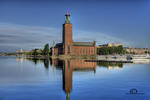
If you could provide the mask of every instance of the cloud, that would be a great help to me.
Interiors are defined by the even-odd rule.
[[[74,33],[78,35],[74,36],[76,38],[73,38],[77,41],[92,41],[96,40],[97,41],[97,45],[111,43],[121,43],[125,46],[130,46],[134,45],[134,42],[130,41],[126,41],[122,39],[108,35],[100,32],[96,32],[92,33],[94,32],[83,31],[77,30],[79,31],[74,31],[76,32]]]
[[[61,37],[60,34],[61,36],[61,31],[55,28],[47,27],[30,26],[20,25],[14,24],[0,23],[0,51],[4,51],[4,48],[7,52],[9,50],[16,51],[14,50],[22,48],[25,49],[31,49],[36,47],[38,48],[42,48],[44,44],[49,43],[50,45],[52,44],[52,40],[54,40],[58,42],[60,42]],[[15,49],[11,47],[16,47],[16,49]]]
[[[61,39],[62,33],[62,29],[59,29],[51,27],[47,27],[31,26],[20,25],[14,24],[4,23],[0,23],[0,52],[5,52],[3,51],[10,52],[14,52],[18,49],[23,48],[21,49],[29,50],[35,48],[43,48],[43,47],[46,43],[50,43],[48,44],[52,45],[52,41],[55,40],[56,43],[63,41]],[[98,45],[100,44],[111,43],[123,43],[124,45],[128,45],[132,43],[130,41],[130,43],[118,38],[106,35],[107,34],[97,32],[95,33],[85,31],[77,30],[73,32],[74,40],[77,41],[91,41],[96,40]]]

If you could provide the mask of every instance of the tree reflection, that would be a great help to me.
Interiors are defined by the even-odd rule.
[[[119,63],[107,62],[88,62],[83,59],[67,59],[63,60],[55,59],[51,59],[51,65],[57,67],[55,68],[60,68],[62,69],[63,85],[63,89],[65,93],[66,100],[69,100],[70,98],[70,94],[72,90],[72,84],[73,78],[72,80],[73,71],[83,71],[87,72],[88,71],[94,71],[92,72],[96,73],[96,68],[97,64],[99,66],[110,68],[112,67],[117,68],[119,68],[117,67],[121,68],[123,67],[123,63]]]
[[[100,67],[105,67],[109,69],[114,68],[123,68],[123,63],[117,62],[97,62],[97,65]]]
[[[41,63],[43,63],[45,68],[48,69],[49,68],[50,60],[49,58],[43,59],[31,58],[25,58],[28,60],[32,62],[34,62],[34,64]]]
[[[106,62],[89,62],[84,59],[66,59],[62,60],[56,59],[40,59],[32,58],[28,58],[26,59],[32,62],[34,62],[34,64],[41,63],[43,63],[45,68],[48,69],[49,69],[49,64],[52,64],[50,65],[57,68],[55,69],[61,69],[62,71],[62,81],[63,85],[62,88],[65,93],[65,96],[66,100],[69,100],[70,98],[70,94],[72,91],[73,71],[79,71],[86,72],[93,71],[91,72],[96,73],[96,67],[97,65],[102,67],[111,68],[111,67],[116,68],[121,68],[123,67],[123,63]]]
[[[47,70],[49,67],[49,61],[50,63],[49,59],[44,59],[43,62],[44,60],[44,65]]]

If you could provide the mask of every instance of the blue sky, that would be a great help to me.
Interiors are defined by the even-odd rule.
[[[62,30],[62,25],[64,21],[66,10],[68,8],[71,15],[71,22],[73,25],[73,35],[74,41],[90,41],[97,40],[97,45],[110,42],[113,43],[122,43],[126,46],[139,47],[145,48],[146,47],[150,47],[150,1],[148,0],[0,0],[0,52],[9,51],[14,51],[21,48],[28,50],[35,48],[43,48],[44,44],[48,43],[52,46],[52,41],[61,42]]]

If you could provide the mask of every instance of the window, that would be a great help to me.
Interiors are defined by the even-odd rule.
[[[70,54],[70,45],[68,45],[68,54]]]
[[[86,54],[88,54],[88,49],[86,49]]]
[[[83,49],[83,54],[85,54],[85,49]]]
[[[82,47],[80,50],[80,55],[82,55]]]
[[[91,49],[91,54],[93,54],[93,49]]]
[[[68,60],[68,68],[70,68],[70,60]]]

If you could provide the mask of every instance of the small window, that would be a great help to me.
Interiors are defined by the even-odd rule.
[[[91,49],[91,54],[93,54],[93,49]]]
[[[70,60],[68,60],[68,68],[70,68]]]
[[[80,50],[80,54],[82,54],[82,47]]]
[[[68,45],[68,54],[70,54],[70,45]]]

